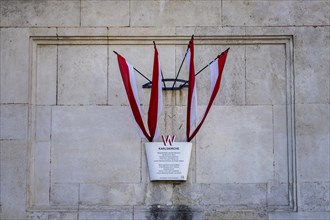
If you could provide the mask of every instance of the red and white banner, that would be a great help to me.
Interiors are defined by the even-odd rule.
[[[210,98],[208,104],[200,122],[199,123],[196,128],[191,135],[187,135],[187,141],[189,142],[193,139],[200,129],[204,122],[216,97],[217,94],[220,89],[222,74],[226,60],[229,49],[225,51],[220,55],[218,57],[214,62],[210,64]],[[190,85],[190,81],[189,79],[189,83]]]
[[[187,114],[186,135],[187,139],[189,139],[190,133],[190,131],[194,124],[196,120],[197,116],[197,90],[195,78],[194,59],[194,40],[192,36],[190,43],[189,41],[187,56],[187,60],[189,77],[188,93]]]
[[[151,93],[150,97],[148,115],[148,125],[150,133],[152,140],[153,141],[157,139],[160,133],[158,126],[158,119],[162,111],[163,102],[162,101],[162,81],[160,64],[158,56],[158,51],[154,41],[154,62],[153,67],[152,84]]]
[[[125,60],[122,56],[117,53],[118,63],[124,85],[136,125],[138,133],[141,138],[145,138],[151,142],[155,140],[159,136],[158,119],[161,113],[162,109],[162,85],[161,70],[159,61],[158,56],[158,51],[155,45],[153,74],[152,79],[152,85],[148,115],[148,122],[149,134],[144,125],[141,113],[139,97],[138,96],[136,81],[134,71],[134,67]]]

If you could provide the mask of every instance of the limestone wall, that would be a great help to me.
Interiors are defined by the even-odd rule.
[[[330,45],[330,4],[328,0],[260,0],[201,0],[197,1],[151,0],[0,0],[0,71],[1,75],[0,92],[0,172],[0,219],[329,219],[330,207]],[[157,43],[164,76],[173,79],[179,68],[191,34],[195,34],[195,62],[197,71],[225,49],[230,47],[219,95],[203,127],[194,140],[187,182],[150,182],[143,141],[137,135],[113,50],[125,56],[129,62],[150,78],[153,64],[153,39]],[[164,107],[160,122],[161,134],[177,134],[177,141],[184,141],[187,94],[187,89],[179,91],[163,91]],[[208,69],[197,77],[199,113],[203,113],[209,94],[209,82]],[[141,88],[147,80],[137,75],[143,115],[147,115],[150,90]],[[179,78],[187,79],[187,68],[184,64]]]

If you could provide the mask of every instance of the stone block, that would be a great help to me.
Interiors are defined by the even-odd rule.
[[[198,36],[206,36],[204,35],[213,36],[244,36],[245,34],[245,27],[234,27],[214,26],[199,26],[187,27],[179,26],[175,28],[176,34],[176,35],[181,36],[189,36],[193,35]]]
[[[314,212],[323,212],[325,211],[330,212],[330,182],[301,182],[300,185],[301,211]]]
[[[116,183],[135,183],[140,182],[140,140],[137,134],[132,120],[127,120],[131,113],[129,107],[84,106],[76,107],[69,107],[60,106],[52,108],[52,181],[59,183],[101,183],[105,184]]]
[[[127,184],[120,183],[116,184],[103,185],[91,184],[81,184],[80,191],[80,204],[83,206],[89,206],[94,205],[98,206],[103,205],[117,206],[134,205],[141,205],[145,198],[145,189],[146,191],[145,185],[139,184]]]
[[[130,18],[129,19],[130,13],[129,11],[130,7],[130,2],[127,0],[120,0],[115,1],[81,1],[81,25],[84,26],[129,26]]]
[[[123,206],[119,207],[113,208],[108,208],[105,210],[99,210],[87,211],[81,210],[79,213],[79,220],[88,220],[93,219],[104,220],[115,219],[122,220],[133,219],[133,209],[132,207],[128,207]]]
[[[1,79],[1,94],[0,98],[1,103],[28,103],[28,80],[29,58],[29,40],[28,29],[9,28],[3,29],[2,27],[0,34],[1,34],[0,45],[1,50],[0,52],[1,56],[0,60],[1,66],[0,65]],[[5,2],[11,2],[10,0]]]
[[[107,104],[107,46],[103,45],[82,45],[80,46],[59,46],[58,51],[58,104],[70,105],[89,104]]]
[[[50,188],[50,161],[51,163],[50,156],[50,142],[37,142],[35,145],[34,154],[34,158],[32,168],[33,166],[33,178],[32,185],[33,189],[32,194],[33,202],[33,206],[47,206],[49,205],[49,201],[50,195],[49,196]]]
[[[1,203],[2,219],[25,219],[26,200],[27,186],[26,182],[27,174],[27,145],[26,141],[0,141],[1,158],[0,162],[1,164],[0,169],[1,167]]]
[[[79,185],[77,184],[63,184],[57,183],[51,185],[50,194],[50,202],[52,205],[59,206],[78,206],[79,190]]]
[[[296,146],[298,175],[300,180],[305,182],[316,181],[329,181],[330,177],[330,172],[329,168],[330,164],[329,129],[329,105],[325,104],[307,104],[305,105],[296,105]]]
[[[249,183],[266,182],[273,179],[273,139],[272,106],[213,106],[204,124],[196,138],[196,156],[196,168],[197,172],[196,179],[197,183]]]
[[[1,6],[1,17],[0,21],[1,26],[14,26],[29,27],[42,26],[46,27],[55,26],[79,26],[80,22],[80,1],[76,0],[58,1],[44,1],[18,0],[13,0],[9,1],[3,1]]]
[[[26,139],[27,137],[28,115],[28,106],[24,104],[12,104],[8,105],[1,105],[0,108],[0,117],[1,121],[0,130],[0,135],[1,139],[22,140]]]
[[[58,212],[54,213],[49,213],[48,216],[48,220],[77,220],[78,218],[78,214],[75,212]]]
[[[286,183],[270,183],[266,186],[268,186],[267,203],[270,206],[288,206],[289,204],[289,199],[288,184]]]
[[[140,206],[135,208],[134,211],[134,219],[144,220],[153,219],[186,219],[197,220],[204,219],[203,211],[197,208],[183,205],[173,205],[169,206],[159,205],[154,205],[150,206]]]
[[[36,104],[41,105],[56,105],[57,75],[57,46],[49,46],[39,45],[37,49],[37,60],[36,93]]]
[[[293,122],[288,121],[287,114],[287,106],[283,105],[273,105],[273,133],[274,137],[273,142],[274,140],[273,147],[273,155],[274,181],[277,183],[287,183],[288,181],[289,163],[287,154],[291,148],[287,145],[291,143],[292,137],[288,137],[288,129],[290,129],[290,124]]]
[[[269,220],[309,220],[313,219],[324,220],[328,220],[330,217],[330,212],[304,212],[300,211],[298,212],[273,212],[275,213],[270,212],[269,215]]]
[[[330,36],[329,29],[328,27],[305,27],[297,29],[296,28],[294,41],[295,65],[295,91],[296,103],[305,104],[311,103],[312,104],[320,104],[329,103],[330,97],[330,88],[329,84],[330,78],[329,71],[330,67],[329,56],[329,49],[330,45],[328,40]]]
[[[145,204],[150,205],[155,204],[168,205],[172,205],[172,198],[173,190],[173,186],[172,184],[168,184],[165,182],[155,182],[147,184],[145,199]]]
[[[35,122],[36,134],[35,139],[36,137],[36,141],[50,141],[51,131],[51,106],[38,106],[34,109],[36,109],[36,117]]]
[[[175,186],[173,190],[173,203],[176,204],[194,205],[205,206],[215,205],[230,206],[237,206],[241,205],[248,206],[265,206],[267,201],[267,188],[266,184],[259,183],[255,184],[217,184],[183,184]]]
[[[36,28],[30,28],[28,29],[29,33],[29,36],[36,37],[43,37],[52,36],[56,36],[57,30],[58,29],[54,27],[50,28],[52,27],[40,27]]]
[[[286,79],[285,60],[287,59],[285,55],[285,49],[284,45],[260,45],[246,46],[246,104],[286,104]]]
[[[78,215],[76,212],[72,212],[68,211],[68,212],[62,211],[52,212],[43,211],[45,212],[38,211],[33,211],[28,213],[28,219],[35,220],[76,220],[78,219]]]
[[[296,0],[290,1],[249,1],[239,0],[235,1],[231,0],[224,0],[222,3],[222,16],[223,26],[281,26],[316,25],[324,25],[328,24],[329,18],[329,4],[326,0],[320,1],[300,1]]]
[[[134,45],[136,46],[128,45],[129,46],[123,45],[110,45],[110,51],[116,51],[120,54],[125,57],[126,61],[132,65],[148,78],[152,80],[153,63],[154,55],[154,50],[152,45],[152,41],[150,41],[150,45]],[[120,72],[116,55],[112,54],[109,57],[109,105],[128,105],[128,101],[124,86],[122,80]],[[171,45],[158,45],[157,47],[159,54],[159,59],[163,74],[165,78],[173,78],[174,76],[175,60],[174,56],[175,52],[175,47]],[[143,105],[149,105],[150,95],[150,89],[142,89],[142,85],[149,82],[145,78],[135,71],[136,81],[137,85],[137,89],[139,94],[140,103]],[[164,105],[172,105],[174,101],[171,95],[166,95],[166,92],[163,92],[163,101]]]
[[[264,208],[256,208],[246,209],[242,208],[232,209],[228,209],[219,208],[211,206],[210,208],[209,206],[210,211],[209,211],[205,214],[206,218],[204,218],[209,220],[228,219],[233,219],[237,220],[242,219],[264,220],[268,219],[268,214],[266,209]]]
[[[220,25],[220,12],[221,6],[220,2],[216,1],[132,1],[130,6],[131,8],[131,26],[199,26],[216,26]]]
[[[62,27],[64,28],[59,28],[57,29],[57,33],[59,37],[66,36],[70,36],[74,37],[79,36],[107,36],[108,34],[108,29],[104,27]]]
[[[176,28],[174,27],[167,27],[157,26],[155,27],[108,27],[109,31],[108,30],[108,35],[109,37],[113,37],[124,36],[124,37],[131,36],[175,36],[176,34]]]

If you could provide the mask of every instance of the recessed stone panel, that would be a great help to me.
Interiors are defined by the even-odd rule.
[[[282,45],[264,45],[246,46],[246,104],[286,104],[286,84],[287,80],[285,64],[286,56],[284,44]]]
[[[214,106],[205,122],[196,139],[197,149],[197,156],[196,167],[197,173],[196,177],[197,183],[249,183],[266,182],[273,177],[273,137],[272,114],[272,110],[271,106]]]
[[[128,119],[131,113],[129,107],[103,107],[91,106],[89,107],[53,107],[52,114],[52,181],[56,183],[100,183],[107,184],[117,182],[140,182],[140,140],[137,134],[132,120]]]
[[[107,46],[103,45],[98,46],[96,45],[79,46],[59,46],[58,53],[58,98],[57,103],[61,105],[98,104],[107,104]]]
[[[36,89],[37,91],[36,104],[41,105],[55,105],[56,103],[57,76],[57,46],[39,46],[37,50],[37,64]]]
[[[81,205],[91,206],[92,205],[139,205],[143,204],[145,198],[145,194],[146,188],[144,184],[127,184],[120,183],[116,184],[103,185],[93,184],[81,184],[80,191],[80,199]]]

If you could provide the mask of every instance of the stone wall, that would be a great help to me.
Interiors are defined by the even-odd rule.
[[[196,1],[148,0],[0,0],[0,71],[1,75],[0,92],[0,175],[0,219],[328,219],[330,214],[330,89],[330,20],[330,4],[328,0],[274,0],[270,1],[238,0],[202,0]],[[195,34],[195,64],[198,71],[226,48],[231,47],[226,64],[220,92],[203,127],[194,140],[187,182],[150,182],[143,141],[137,135],[113,50],[122,54],[138,69],[151,79],[153,56],[152,40],[156,41],[160,55],[160,60],[165,77],[173,78],[179,68],[191,34]],[[164,107],[160,122],[162,134],[177,134],[177,141],[184,141],[187,89],[179,91],[163,91]],[[197,77],[199,112],[203,112],[209,95],[208,74],[206,70]],[[137,75],[143,115],[147,114],[150,90],[140,88],[147,80]],[[187,70],[184,64],[180,78],[187,79]]]

